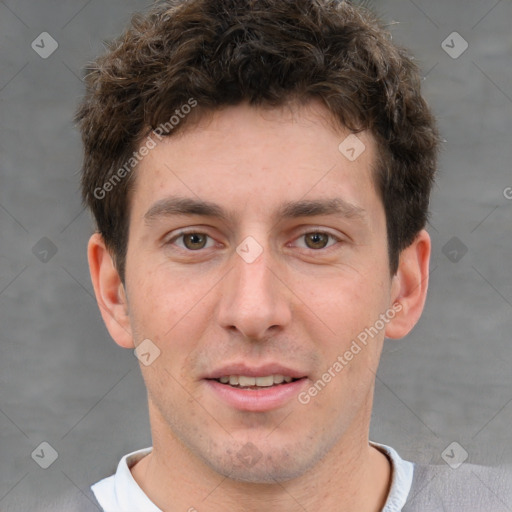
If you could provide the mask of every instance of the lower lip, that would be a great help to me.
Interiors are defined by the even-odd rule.
[[[257,412],[269,411],[283,406],[291,400],[297,397],[301,390],[305,387],[307,379],[303,378],[286,384],[275,385],[271,387],[254,390],[249,389],[237,388],[221,383],[215,380],[206,380],[205,382],[216,395],[216,396],[229,405],[239,410]]]

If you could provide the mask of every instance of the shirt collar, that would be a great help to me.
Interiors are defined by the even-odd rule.
[[[403,460],[394,449],[389,446],[369,441],[371,445],[385,454],[389,459],[391,463],[392,471],[390,490],[384,507],[382,512],[400,512],[406,503],[412,485],[414,468],[414,463]]]

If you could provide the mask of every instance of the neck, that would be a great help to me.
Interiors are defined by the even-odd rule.
[[[164,512],[206,509],[210,512],[220,512],[228,509],[234,512],[255,512],[264,509],[284,512],[300,510],[338,510],[342,512],[378,512],[383,508],[389,491],[391,470],[389,461],[383,453],[368,444],[368,430],[361,433],[361,429],[346,433],[321,461],[303,475],[292,480],[267,484],[258,484],[236,481],[214,471],[192,453],[162,425],[158,425],[158,418],[153,417],[153,451],[136,464],[131,470],[135,480],[150,499]]]

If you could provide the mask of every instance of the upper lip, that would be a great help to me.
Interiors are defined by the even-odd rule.
[[[305,372],[299,370],[286,367],[278,363],[268,363],[264,365],[255,366],[250,366],[245,363],[233,363],[214,370],[207,374],[204,378],[207,379],[218,379],[224,376],[239,375],[253,377],[262,377],[272,375],[279,375],[288,376],[295,379],[302,378],[306,376]]]

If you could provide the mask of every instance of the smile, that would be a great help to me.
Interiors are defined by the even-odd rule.
[[[240,375],[231,375],[207,379],[203,381],[214,398],[225,406],[239,411],[250,412],[270,412],[296,403],[297,396],[308,387],[310,380],[306,377],[294,378],[280,374],[271,374],[271,375],[256,377]]]
[[[223,376],[216,380],[222,384],[225,384],[234,387],[244,389],[253,389],[266,388],[285,383],[286,384],[296,380],[289,376],[284,376],[280,374],[274,374],[276,375],[271,375],[256,377],[240,375],[235,375]]]

